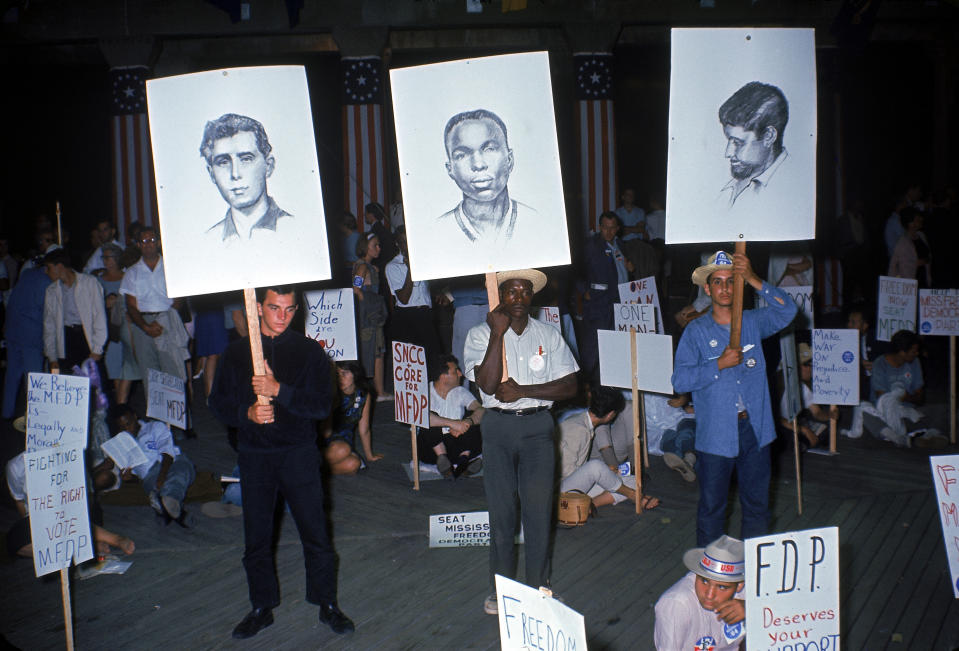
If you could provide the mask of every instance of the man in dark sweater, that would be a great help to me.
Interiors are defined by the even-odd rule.
[[[272,608],[279,604],[279,590],[273,559],[274,516],[277,494],[282,494],[296,523],[303,546],[307,576],[307,601],[320,606],[319,619],[338,634],[354,630],[354,625],[339,609],[336,602],[335,556],[325,524],[324,499],[320,473],[321,459],[316,442],[316,422],[328,416],[332,399],[329,360],[318,343],[288,329],[297,308],[293,287],[281,286],[258,290],[258,307],[266,374],[254,375],[248,337],[232,342],[223,355],[209,400],[210,407],[224,424],[237,428],[245,539],[244,563],[253,610],[234,628],[233,638],[247,639],[273,623]],[[257,404],[257,395],[271,399],[268,405]]]

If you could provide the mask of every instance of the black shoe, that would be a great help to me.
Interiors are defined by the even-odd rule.
[[[353,623],[338,607],[335,603],[332,603],[320,606],[319,615],[319,621],[330,626],[334,633],[341,634],[354,631],[355,627]]]
[[[235,639],[246,639],[254,636],[262,629],[272,625],[273,619],[271,608],[257,608],[250,611],[238,625],[233,629],[232,636]]]

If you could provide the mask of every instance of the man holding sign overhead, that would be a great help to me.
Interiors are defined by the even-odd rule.
[[[546,285],[546,275],[537,270],[527,269],[497,273],[499,304],[487,316],[486,323],[473,327],[468,334],[464,351],[466,375],[479,386],[485,412],[481,425],[485,463],[484,479],[491,529],[490,554],[490,585],[494,586],[496,573],[515,580],[516,568],[514,537],[517,530],[517,498],[521,506],[525,545],[526,583],[532,587],[548,586],[550,528],[553,518],[552,497],[555,467],[554,422],[549,410],[553,401],[571,398],[577,391],[576,371],[578,367],[559,330],[529,317],[532,296]],[[497,614],[496,594],[491,594],[483,604],[486,614]],[[504,354],[509,378],[502,382]]]
[[[769,522],[770,444],[776,436],[761,340],[790,325],[798,309],[788,294],[759,279],[745,255],[718,251],[691,275],[693,283],[703,287],[711,302],[711,309],[687,326],[677,347],[672,384],[677,393],[691,392],[696,409],[696,443],[700,496],[697,517],[697,544],[706,545],[723,535],[729,486],[734,467],[737,473],[743,517],[742,538],[767,534]],[[765,299],[767,307],[742,312],[741,348],[728,346],[733,314],[734,274],[738,274]]]

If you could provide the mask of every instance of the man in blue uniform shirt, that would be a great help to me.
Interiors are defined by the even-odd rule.
[[[696,443],[700,496],[697,517],[697,544],[703,546],[724,535],[725,514],[732,471],[736,469],[743,516],[742,539],[767,534],[769,523],[770,444],[776,437],[761,340],[790,325],[798,309],[788,295],[758,278],[745,254],[732,255],[719,251],[692,273],[692,283],[703,286],[711,301],[711,308],[687,326],[677,347],[672,384],[677,393],[691,392],[696,410]],[[732,313],[734,277],[737,273],[766,300],[767,307],[742,312],[741,347],[730,347],[729,342]]]

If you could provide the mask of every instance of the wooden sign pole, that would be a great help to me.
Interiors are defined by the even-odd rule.
[[[70,586],[69,567],[60,569],[61,594],[64,618],[67,651],[73,651],[74,645],[72,614],[72,609],[70,593]],[[58,234],[59,236],[59,202],[57,202]],[[59,369],[53,369],[50,374],[59,374]]]
[[[61,213],[60,202],[56,200],[55,207],[55,211],[57,223],[57,241],[58,245],[63,246],[62,235],[61,217]]]
[[[739,274],[734,274],[734,282],[733,309],[730,326],[730,339],[729,346],[733,348],[740,348],[743,304],[744,284],[744,278]],[[745,255],[746,251],[746,243],[738,240],[735,244],[735,253]]]
[[[489,310],[491,311],[497,307],[499,302],[499,295],[497,279],[495,271],[485,274],[485,281],[487,293]],[[501,382],[505,382],[508,378],[507,362],[506,357],[506,349],[504,344],[502,351],[502,373]]]
[[[956,412],[957,408],[956,393],[956,335],[950,336],[950,441],[955,446],[957,439]]]
[[[419,464],[417,442],[417,429],[416,425],[411,425],[411,439],[412,461],[414,484],[413,490],[420,490],[420,485]]]
[[[262,349],[262,343],[256,297],[254,288],[246,288],[243,290],[249,336],[254,375],[265,375],[266,373]],[[257,401],[259,405],[267,405],[271,402],[268,397],[257,395]]]
[[[797,504],[798,514],[802,515],[801,475],[800,477],[800,459],[798,433],[798,420],[795,416],[792,422],[795,463],[796,480],[797,490]]]
[[[837,419],[830,416],[829,423],[829,451],[832,455],[837,453]]]
[[[636,337],[636,327],[630,327],[630,354],[632,385],[632,402],[633,430],[634,458],[635,494],[635,512],[640,515],[643,511],[642,504],[643,500],[642,477],[642,456],[641,452],[642,442],[642,432],[640,428],[639,396],[637,375],[638,367]]]

